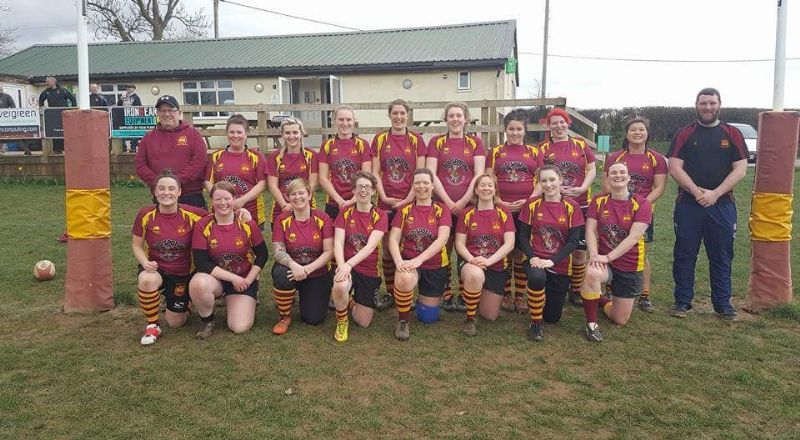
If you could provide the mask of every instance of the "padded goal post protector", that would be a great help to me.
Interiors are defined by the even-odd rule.
[[[62,113],[65,143],[65,170],[66,192],[65,215],[69,239],[67,245],[67,259],[64,313],[87,313],[109,310],[114,307],[111,238],[110,193],[110,171],[108,145],[109,129],[107,112],[96,110],[69,110]]]
[[[790,259],[793,206],[793,191],[795,163],[800,135],[800,112],[762,112],[759,117],[757,161],[749,221],[751,243],[750,276],[744,309],[752,313],[758,313],[792,302],[792,279]]]

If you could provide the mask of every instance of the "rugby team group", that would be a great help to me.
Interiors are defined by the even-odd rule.
[[[570,115],[556,107],[545,116],[550,138],[538,145],[526,144],[528,112],[519,108],[503,118],[505,143],[486,149],[480,137],[469,133],[469,108],[462,103],[452,102],[443,109],[447,132],[427,141],[407,128],[410,106],[399,98],[387,106],[391,127],[368,141],[355,134],[355,113],[349,106],[339,106],[332,115],[337,134],[315,150],[305,147],[303,121],[289,117],[281,123],[282,147],[267,156],[246,145],[249,122],[240,115],[231,115],[226,124],[228,146],[208,155],[201,133],[180,119],[179,104],[173,96],[165,95],[157,100],[158,126],[142,138],[136,156],[137,175],[151,187],[153,202],[139,210],[132,229],[132,251],[139,264],[138,300],[148,322],[140,343],[150,346],[162,335],[161,300],[167,301],[163,319],[169,327],[184,326],[192,313],[199,315],[198,339],[209,338],[215,326],[215,307],[224,302],[227,326],[234,334],[248,331],[255,321],[260,272],[266,267],[270,253],[263,232],[271,229],[271,292],[279,317],[271,332],[284,335],[291,327],[293,305],[298,301],[300,321],[313,326],[322,323],[331,308],[336,315],[335,340],[348,340],[350,319],[363,329],[369,326],[376,310],[397,307],[396,339],[409,340],[412,309],[420,323],[437,322],[442,311],[465,313],[463,334],[476,335],[476,315],[493,322],[503,309],[531,315],[527,338],[543,342],[543,323],[558,323],[567,300],[585,310],[585,338],[596,343],[604,339],[597,322],[600,309],[616,325],[626,325],[635,306],[652,313],[648,250],[653,238],[653,205],[663,195],[669,174],[679,186],[674,213],[675,244],[673,270],[675,300],[669,314],[685,318],[693,306],[695,265],[700,245],[704,241],[709,260],[713,309],[722,320],[738,318],[731,302],[731,268],[736,217],[732,188],[746,172],[746,146],[739,130],[719,121],[720,93],[710,88],[699,91],[695,103],[698,120],[676,132],[667,158],[649,147],[649,119],[635,114],[626,121],[623,147],[604,158],[599,195],[590,194],[597,172],[594,152],[584,140],[569,135]],[[318,208],[313,195],[318,186],[327,194],[325,206]],[[261,193],[269,191],[273,204],[268,210]],[[457,270],[458,283],[451,283],[451,266]],[[212,205],[207,211],[204,190]]]

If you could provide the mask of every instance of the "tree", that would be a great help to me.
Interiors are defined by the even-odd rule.
[[[12,52],[13,46],[16,39],[16,29],[0,26],[0,57],[8,55]],[[0,12],[8,12],[8,9],[5,3],[0,3]],[[2,21],[6,22],[5,20]]]
[[[90,24],[97,38],[104,39],[110,36],[123,41],[157,40],[200,37],[205,36],[209,23],[202,8],[194,12],[188,12],[180,0],[88,0],[88,7]]]

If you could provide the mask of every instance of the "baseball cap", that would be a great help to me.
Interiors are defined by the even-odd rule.
[[[177,109],[179,109],[179,105],[177,99],[174,97],[170,95],[162,95],[156,102],[155,107],[158,108],[163,104],[166,104],[171,106]]]

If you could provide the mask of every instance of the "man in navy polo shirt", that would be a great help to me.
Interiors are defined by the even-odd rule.
[[[712,305],[717,315],[724,320],[733,321],[737,319],[737,314],[731,303],[731,271],[737,215],[732,189],[746,175],[747,151],[742,134],[738,129],[719,121],[721,99],[718,89],[706,88],[697,93],[696,104],[697,121],[678,130],[674,136],[669,152],[669,172],[679,186],[674,212],[674,226],[676,237],[674,248],[673,275],[675,284],[674,293],[675,303],[670,311],[671,316],[685,317],[691,309],[694,292],[696,262],[701,242],[704,243],[709,262]]]

